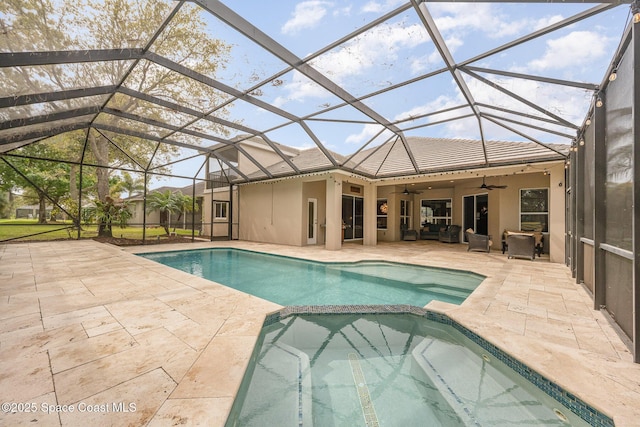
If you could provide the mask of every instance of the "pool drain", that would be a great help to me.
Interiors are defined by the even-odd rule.
[[[379,427],[379,423],[364,376],[358,356],[354,353],[349,353],[348,356],[353,377],[365,421],[366,427]]]

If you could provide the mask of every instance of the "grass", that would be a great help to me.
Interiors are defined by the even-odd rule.
[[[0,219],[0,241],[12,240],[27,241],[55,240],[64,239],[73,239],[77,238],[77,230],[73,228],[66,228],[74,225],[70,222],[59,222],[48,224],[38,224],[37,220],[19,219],[21,220],[4,219]],[[112,228],[113,237],[119,238],[136,239],[142,239],[143,231],[142,227],[132,226],[127,228],[114,227]],[[167,236],[163,227],[148,227],[146,230],[146,239],[156,239],[159,237]],[[97,225],[88,225],[83,227],[81,234],[81,238],[90,238],[97,237]],[[183,236],[191,236],[191,229],[176,229],[176,234]]]

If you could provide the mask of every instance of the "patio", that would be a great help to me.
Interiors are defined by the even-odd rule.
[[[2,296],[0,323],[0,402],[30,403],[32,412],[0,414],[0,425],[64,425],[223,425],[244,371],[265,314],[280,306],[132,255],[136,252],[169,249],[166,245],[128,248],[124,249],[91,241],[0,244],[0,292]],[[635,426],[640,416],[640,367],[614,327],[599,311],[593,311],[591,296],[573,279],[567,266],[549,262],[545,257],[534,261],[509,259],[498,250],[487,253],[466,253],[466,246],[429,241],[381,243],[374,247],[348,243],[338,252],[315,247],[294,247],[238,241],[173,245],[170,249],[229,246],[325,261],[375,259],[470,270],[488,277],[460,307],[434,302],[427,307],[442,311],[610,416],[618,426]]]

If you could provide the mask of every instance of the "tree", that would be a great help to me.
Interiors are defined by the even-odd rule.
[[[178,212],[180,209],[178,198],[170,189],[163,192],[156,191],[149,194],[147,198],[147,208],[148,212],[154,211],[156,210],[167,215],[167,222],[161,222],[161,224],[164,228],[167,235],[170,235],[171,213],[174,212]]]
[[[179,210],[179,215],[175,223],[179,222],[183,214],[189,213],[194,211],[195,206],[195,212],[197,212],[199,208],[199,204],[194,204],[194,199],[190,196],[184,195],[180,193],[173,193],[176,198],[176,205]],[[174,230],[175,232],[175,225]]]
[[[134,178],[130,173],[125,171],[120,178],[115,184],[111,191],[121,193],[119,192],[125,191],[128,198],[135,194],[144,190],[144,179],[138,178]]]
[[[108,195],[105,201],[96,200],[95,204],[96,206],[95,211],[99,226],[99,230],[98,235],[102,237],[112,237],[112,225],[115,223],[121,227],[125,228],[129,219],[131,218],[132,214],[126,202],[117,202]]]
[[[0,218],[8,218],[11,206],[11,202],[9,200],[8,192],[5,194],[4,192],[0,191]]]
[[[150,0],[129,1],[125,0],[3,0],[0,4],[0,31],[7,36],[0,38],[0,49],[4,52],[45,51],[63,51],[73,49],[111,49],[145,46],[170,13],[176,3]],[[71,64],[63,66],[40,66],[28,71],[29,67],[0,69],[8,93],[38,93],[63,90],[71,88],[121,84],[127,75],[125,87],[150,95],[172,100],[177,104],[193,106],[193,100],[199,100],[197,108],[203,112],[221,103],[219,92],[208,86],[162,67],[151,61],[142,60],[129,72],[132,62],[123,60]],[[204,75],[213,77],[218,69],[227,63],[230,47],[210,36],[200,8],[196,5],[186,1],[154,42],[149,50]],[[115,169],[125,167],[143,170],[153,164],[164,165],[179,150],[169,145],[115,133],[92,131],[87,134],[88,150],[84,161],[95,165],[97,199],[104,202],[110,194],[109,179]],[[174,124],[175,113],[121,93],[111,97],[107,105],[111,110],[141,116],[153,120]],[[98,118],[101,124],[127,127],[132,130],[156,132],[140,121],[121,125],[125,121],[115,115],[102,113]],[[45,113],[53,113],[77,107],[76,99],[44,104]],[[159,172],[167,172],[166,168],[154,168]],[[224,129],[218,127],[217,131],[224,135]],[[222,109],[217,115],[226,113]]]
[[[23,157],[14,157],[0,162],[0,175],[4,187],[15,188],[23,190],[23,197],[28,201],[33,201],[39,205],[39,215],[38,222],[42,224],[46,223],[46,209],[48,203],[52,205],[60,200],[63,196],[69,192],[69,165],[64,163],[40,160]],[[42,158],[51,158],[59,154],[58,148],[52,145],[36,144],[23,149],[22,154]]]

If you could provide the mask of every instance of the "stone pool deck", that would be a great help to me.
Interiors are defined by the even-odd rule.
[[[89,241],[0,244],[0,403],[14,403],[18,413],[0,411],[0,425],[76,426],[97,425],[194,425],[223,426],[266,313],[275,311],[281,306],[140,258],[132,253],[210,247],[233,247],[324,261],[349,261],[377,259],[468,270],[488,277],[460,307],[434,301],[426,308],[443,312],[610,416],[618,426],[637,426],[640,419],[640,364],[632,364],[630,351],[603,313],[594,310],[587,292],[571,278],[568,268],[545,260],[510,260],[499,252],[487,253],[466,252],[466,246],[429,241],[382,243],[374,247],[347,243],[341,251],[328,251],[318,247],[293,247],[237,241],[121,248]]]

